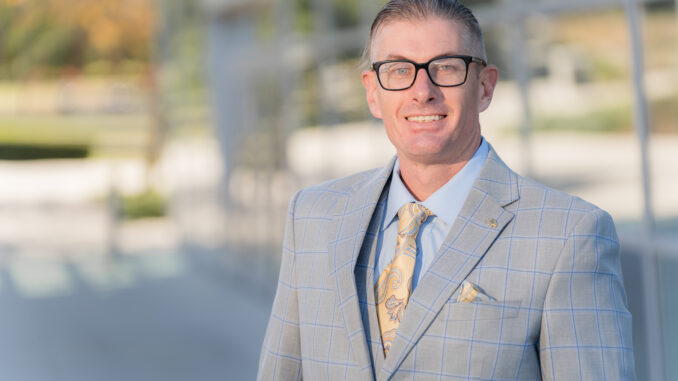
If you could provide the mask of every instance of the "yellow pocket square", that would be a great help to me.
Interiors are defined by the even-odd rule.
[[[461,291],[458,296],[457,301],[459,303],[468,303],[489,302],[493,302],[497,300],[488,295],[478,286],[468,281],[463,281],[461,287]]]

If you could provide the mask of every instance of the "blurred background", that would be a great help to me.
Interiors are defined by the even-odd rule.
[[[253,380],[276,283],[287,202],[297,189],[327,179],[383,165],[394,153],[380,125],[368,112],[360,79],[360,58],[372,19],[384,0],[0,0],[0,338],[0,378],[10,380]],[[639,380],[678,380],[678,298],[675,294],[678,265],[678,17],[676,0],[511,0],[466,0],[484,27],[489,60],[500,68],[500,80],[491,108],[482,115],[483,133],[507,163],[518,172],[591,201],[610,212],[618,225],[626,287],[633,316],[636,365]]]

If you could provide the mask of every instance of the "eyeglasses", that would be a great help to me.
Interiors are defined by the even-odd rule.
[[[425,63],[417,63],[410,60],[388,60],[376,62],[372,64],[372,69],[376,72],[379,83],[384,90],[393,91],[405,90],[411,87],[414,83],[420,69],[425,69],[432,83],[440,87],[453,87],[463,85],[467,78],[469,64],[473,62],[486,66],[487,62],[480,58],[464,55],[455,55],[435,58]]]

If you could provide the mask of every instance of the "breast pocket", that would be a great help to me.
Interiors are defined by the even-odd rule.
[[[512,302],[480,303],[458,303],[449,302],[447,312],[441,322],[446,335],[468,345],[474,343],[479,344],[476,349],[484,348],[491,353],[498,350],[501,343],[523,343],[525,339],[525,330],[528,325],[520,311],[520,301]]]
[[[488,320],[511,319],[519,315],[519,302],[497,303],[465,303],[449,302],[448,305],[449,311],[447,320],[450,321]]]

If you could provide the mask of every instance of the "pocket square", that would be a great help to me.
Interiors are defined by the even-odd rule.
[[[457,299],[457,303],[468,303],[489,302],[493,302],[497,300],[495,299],[485,293],[480,287],[473,283],[468,281],[463,281],[461,287],[461,291]]]

